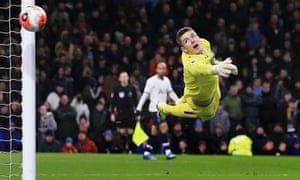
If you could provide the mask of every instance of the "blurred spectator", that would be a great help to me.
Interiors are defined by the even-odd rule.
[[[47,130],[45,133],[44,139],[43,140],[39,145],[38,149],[40,149],[37,151],[42,152],[61,152],[61,147],[59,141],[56,140],[54,134],[55,133],[51,130]]]
[[[300,141],[298,136],[297,135],[297,134],[292,133],[289,138],[288,141],[288,149],[290,154],[293,155],[300,155]]]
[[[257,95],[254,94],[251,86],[247,86],[245,90],[245,91],[241,97],[243,110],[245,117],[245,127],[248,128],[251,126],[257,127],[260,123],[259,118],[259,110],[262,103],[262,99],[261,96]]]
[[[76,122],[76,112],[74,108],[70,106],[68,96],[64,95],[62,95],[60,100],[60,104],[54,113],[57,124],[56,138],[61,141],[62,141],[66,140],[64,139],[70,136],[71,137],[74,139],[76,139],[77,134],[78,130],[78,126]]]
[[[6,149],[5,148],[5,144],[6,138],[4,134],[2,129],[0,129],[0,151],[5,151]]]
[[[285,69],[281,68],[279,72],[278,76],[275,77],[278,79],[279,81],[279,79],[283,81],[283,86],[288,89],[290,89],[292,86],[292,79],[289,73],[290,73],[292,72],[288,72],[287,69]]]
[[[271,91],[271,84],[268,82],[263,82],[262,87],[262,91],[261,95],[262,99],[262,105],[260,106],[260,110],[259,114],[260,114],[259,120],[260,118],[260,123],[264,129],[268,132],[272,131],[271,130],[271,128],[276,120],[276,113],[277,101],[272,92]]]
[[[79,119],[78,130],[80,132],[84,132],[88,134],[89,132],[89,120],[85,117],[87,116],[82,115],[82,117],[81,115]]]
[[[44,138],[44,135],[47,130],[52,130],[54,133],[57,129],[57,125],[56,121],[52,112],[48,112],[48,111],[45,105],[41,105],[39,109],[39,114],[38,118],[39,122],[38,130],[39,134],[39,138],[42,139]]]
[[[179,71],[178,69],[173,69],[173,70],[170,75],[170,79],[172,86],[172,87],[177,95],[180,97],[183,95],[184,84],[182,76]]]
[[[103,132],[105,133],[101,133],[101,136],[99,137],[97,145],[98,145],[98,149],[100,153],[119,153],[123,152],[124,149],[123,148],[122,142],[118,133],[116,133],[109,129],[108,129]]]
[[[37,103],[36,106],[37,108],[43,104],[45,104],[46,99],[50,91],[51,84],[48,76],[46,72],[42,71],[41,71],[38,69],[36,69],[36,91],[38,92],[36,98]]]
[[[252,90],[254,95],[259,96],[261,95],[262,87],[262,83],[261,78],[257,77],[253,79],[253,83]]]
[[[292,95],[292,97],[296,100],[300,100],[300,79],[297,79],[296,81],[295,79],[294,86],[291,91]]]
[[[109,115],[108,111],[105,108],[105,104],[103,102],[99,101],[98,101],[94,108],[92,112],[91,119],[91,132],[93,137],[97,137],[97,134],[101,134],[105,129],[108,123]]]
[[[91,110],[94,107],[98,100],[102,97],[106,97],[104,93],[103,85],[104,77],[102,74],[101,76],[99,76],[97,80],[95,79],[89,79],[84,88],[82,92],[82,97],[83,101],[87,104],[89,109]]]
[[[119,83],[118,78],[119,80],[119,66],[118,64],[114,64],[111,66],[111,70],[109,74],[104,77],[103,84],[103,91],[106,97],[110,99],[111,95],[111,94],[116,87],[117,87]]]
[[[78,153],[78,148],[77,150],[76,146],[73,145],[73,139],[71,137],[67,137],[65,141],[65,143],[61,149],[61,152],[64,153]]]
[[[0,128],[0,150],[9,152],[14,151],[19,152],[17,151],[22,151],[22,132],[19,126],[18,127],[14,121],[10,121],[9,124],[9,129],[4,129]]]
[[[209,135],[205,132],[203,127],[203,123],[200,119],[196,119],[192,128],[189,132],[187,136],[188,149],[190,150],[190,153],[197,154],[205,154],[207,151],[206,143],[209,139]]]
[[[60,102],[60,98],[61,96],[64,92],[64,85],[60,82],[58,82],[55,86],[55,90],[49,93],[45,102],[45,106],[51,110],[51,111],[55,111],[58,107]]]
[[[300,104],[298,99],[296,102],[296,106],[295,104],[296,108],[295,120],[294,118],[294,120],[296,133],[300,136]]]
[[[280,48],[284,45],[283,44],[284,32],[282,28],[282,20],[280,15],[273,12],[270,16],[269,19],[269,21],[266,27],[265,28],[265,32],[267,40],[268,38],[268,43],[270,44],[271,48]],[[276,2],[272,5],[280,5],[278,4],[280,3]]]
[[[156,72],[156,65],[160,62],[165,62],[166,64],[166,60],[163,56],[163,55],[165,52],[165,48],[163,46],[159,46],[159,47],[156,51],[154,56],[153,59],[150,60],[149,65],[149,76],[151,76],[155,74]],[[168,75],[168,70],[166,73],[167,77]]]
[[[233,127],[237,124],[242,122],[243,117],[242,104],[241,98],[238,94],[238,87],[235,85],[231,85],[229,89],[228,95],[227,95],[223,98],[224,110],[228,113],[230,120],[231,126]]]
[[[85,116],[87,121],[87,126],[91,125],[90,124],[90,111],[88,106],[84,101],[82,98],[82,96],[79,92],[72,100],[70,104],[71,108],[72,106],[76,111],[76,119],[78,126],[80,123],[80,117]]]
[[[224,135],[228,135],[230,128],[230,120],[227,112],[223,109],[224,107],[222,100],[219,104],[218,109],[215,116],[210,120],[210,132],[215,132],[215,129],[218,127],[222,128],[222,132]]]
[[[274,151],[276,155],[282,155],[287,154],[287,136],[284,131],[281,125],[282,124],[276,123],[273,128],[272,131],[269,136],[270,138],[274,143]]]
[[[216,126],[216,127],[212,133],[211,131],[211,134],[209,144],[209,149],[211,153],[216,154],[227,154],[228,145],[227,147],[228,136],[224,134],[221,127]]]
[[[277,105],[277,109],[276,118],[277,116],[276,122],[280,123],[283,130],[285,133],[287,130],[287,128],[288,120],[292,118],[293,113],[291,113],[290,104],[291,106],[292,100],[292,96],[290,92],[286,92],[283,96],[279,101]]]
[[[141,50],[137,50],[135,57],[133,60],[134,65],[137,66],[133,69],[137,69],[141,72],[140,73],[143,77],[147,77],[148,75],[148,67],[149,63],[145,56],[145,54],[144,50],[140,49]]]
[[[97,153],[98,151],[98,149],[95,143],[95,142],[90,139],[89,138],[85,132],[79,132],[78,135],[78,140],[76,146],[78,149],[80,153]]]
[[[246,130],[242,128],[237,131],[237,135],[236,136],[231,138],[229,142],[228,149],[228,154],[232,155],[243,156],[252,156],[252,141],[246,134]]]
[[[245,38],[247,45],[250,49],[254,49],[257,48],[264,37],[264,36],[260,31],[259,27],[259,23],[254,20],[252,20],[249,25],[249,29],[247,31],[245,35]]]
[[[83,85],[84,82],[81,82],[81,75],[83,70],[84,60],[84,56],[82,50],[82,48],[78,46],[76,46],[74,50],[73,60],[72,58],[71,63],[72,74],[71,74],[74,80],[75,83],[76,81],[76,86],[74,83],[74,92],[82,91]]]
[[[178,154],[180,154],[188,152],[187,148],[186,139],[186,134],[183,132],[182,125],[180,122],[176,122],[173,126],[172,128],[170,142],[171,142],[171,146],[170,146],[173,153]]]
[[[70,63],[73,58],[74,52],[75,47],[72,41],[70,32],[65,30],[66,31],[62,31],[61,34],[60,40],[57,42],[55,46],[56,54],[60,54],[62,50],[62,52],[66,53],[67,62]]]
[[[267,155],[274,154],[274,143],[267,135],[263,127],[262,126],[258,126],[254,134],[251,135],[251,136],[253,143],[252,147],[253,149],[253,153],[256,155]]]

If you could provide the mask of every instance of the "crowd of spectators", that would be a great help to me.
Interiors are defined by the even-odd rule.
[[[155,73],[156,63],[162,61],[166,62],[170,79],[174,90],[180,98],[184,87],[180,54],[180,49],[175,42],[175,35],[178,28],[185,26],[192,26],[201,37],[209,40],[218,60],[231,57],[239,69],[239,75],[220,79],[222,98],[217,114],[212,120],[204,122],[200,119],[180,119],[168,116],[170,138],[173,152],[179,154],[226,154],[230,138],[235,136],[236,131],[242,128],[246,130],[248,136],[253,140],[252,149],[254,154],[285,154],[300,155],[300,106],[298,102],[300,98],[300,0],[281,1],[277,0],[232,0],[228,1],[214,0],[129,0],[125,1],[111,0],[46,0],[40,0],[36,2],[47,11],[48,21],[45,29],[37,33],[36,66],[37,109],[39,109],[37,116],[38,150],[47,152],[46,147],[60,151],[63,146],[64,152],[97,152],[108,153],[139,152],[139,147],[129,150],[116,130],[116,124],[110,110],[111,93],[119,84],[119,73],[125,71],[130,75],[129,82],[136,90],[138,98],[143,91],[145,80]],[[145,108],[142,121],[143,127],[147,133],[151,125],[151,119]]]

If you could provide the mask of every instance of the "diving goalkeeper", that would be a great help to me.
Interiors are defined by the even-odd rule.
[[[169,105],[163,102],[157,103],[158,115],[159,119],[165,119],[168,114],[180,117],[189,118],[200,118],[203,120],[208,120],[215,116],[221,95],[218,76],[228,77],[232,74],[237,75],[239,71],[235,65],[231,64],[232,60],[228,58],[223,61],[217,61],[210,47],[210,43],[206,40],[199,37],[195,31],[190,27],[183,27],[177,31],[176,40],[182,51],[182,57],[184,81],[185,85],[184,94],[175,105]]]

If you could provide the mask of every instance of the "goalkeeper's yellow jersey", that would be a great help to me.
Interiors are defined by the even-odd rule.
[[[183,52],[182,55],[182,61],[184,69],[184,78],[185,86],[183,100],[187,98],[192,97],[200,101],[207,101],[213,97],[215,93],[219,93],[218,75],[212,75],[212,62],[214,58],[214,53],[211,51],[210,44],[206,39],[200,39],[201,45],[203,48],[202,54],[192,55],[187,54]]]

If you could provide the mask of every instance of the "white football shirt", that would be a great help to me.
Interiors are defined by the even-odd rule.
[[[137,109],[139,111],[141,111],[143,105],[148,97],[150,98],[149,108],[148,108],[150,112],[155,112],[157,111],[156,104],[159,102],[167,102],[168,95],[169,95],[171,99],[175,102],[178,98],[176,94],[173,90],[169,78],[165,76],[163,79],[160,79],[158,75],[154,75],[147,80],[146,83],[143,94],[138,104]]]

